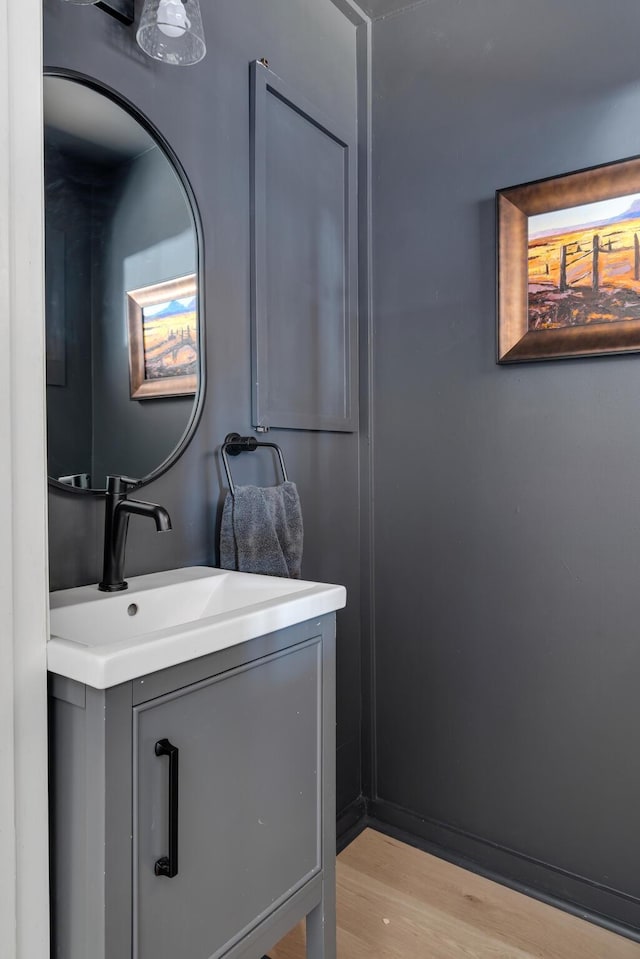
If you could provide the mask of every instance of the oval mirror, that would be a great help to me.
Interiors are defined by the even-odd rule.
[[[195,429],[203,393],[203,339],[200,304],[198,224],[194,200],[176,159],[151,125],[112,95],[81,79],[64,75],[48,75],[44,78],[46,319],[48,455],[50,481],[65,488],[104,491],[107,475],[124,475],[145,482],[167,469],[183,450]]]

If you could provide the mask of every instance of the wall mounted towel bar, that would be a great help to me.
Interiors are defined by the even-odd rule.
[[[229,489],[232,495],[235,496],[235,487],[232,478],[227,455],[236,456],[244,452],[252,452],[259,448],[273,448],[277,453],[284,482],[288,482],[288,478],[283,455],[279,446],[275,443],[258,441],[252,436],[242,436],[237,433],[229,433],[226,437],[221,449],[222,458],[228,482]]]

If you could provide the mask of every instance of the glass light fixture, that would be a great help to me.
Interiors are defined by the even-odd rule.
[[[137,35],[137,41],[142,50],[153,58],[172,65],[192,65],[203,59],[206,51],[199,0],[145,0]]]

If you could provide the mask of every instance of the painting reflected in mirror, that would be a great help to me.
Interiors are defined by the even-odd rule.
[[[132,398],[171,396],[193,394],[197,387],[198,346],[196,276],[192,276],[158,284],[128,293],[130,381]]]

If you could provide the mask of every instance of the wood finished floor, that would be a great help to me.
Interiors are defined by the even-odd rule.
[[[582,920],[368,829],[339,855],[337,871],[338,959],[640,959],[640,945]],[[269,953],[271,959],[305,959],[304,930],[302,924]]]

